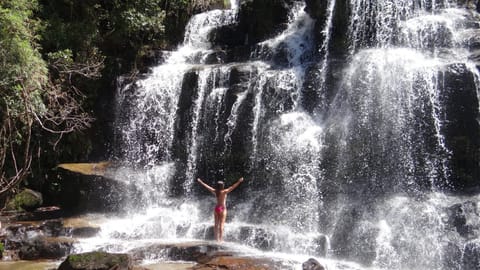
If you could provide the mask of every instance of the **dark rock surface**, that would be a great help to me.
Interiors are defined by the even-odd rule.
[[[265,258],[246,257],[228,256],[218,256],[202,262],[190,269],[195,270],[212,270],[216,269],[235,270],[275,270],[280,269],[285,270],[294,269],[286,265],[281,262]]]
[[[454,230],[461,236],[467,239],[474,239],[479,237],[480,233],[480,222],[479,224],[480,217],[477,205],[474,201],[466,201],[466,202],[455,204],[451,206],[447,209],[448,216],[446,222],[447,226],[451,227]]]
[[[477,120],[479,114],[477,93],[474,75],[464,64],[453,64],[448,66],[444,72],[440,74],[440,81],[443,81],[443,87],[441,95],[441,101],[445,109],[445,120],[444,129],[446,146],[451,152],[450,166],[452,170],[449,189],[462,192],[471,193],[479,191],[478,179],[480,178],[480,126]]]
[[[39,207],[43,204],[43,197],[41,193],[30,189],[25,189],[13,197],[13,199],[8,202],[7,205],[7,209],[12,210],[21,210],[32,211]]]
[[[134,249],[129,252],[135,260],[141,260],[147,258],[174,260],[187,261],[196,261],[203,257],[208,256],[216,252],[223,251],[226,249],[220,245],[212,243],[206,242],[186,242],[188,243],[172,244],[154,244]]]
[[[480,243],[476,242],[471,242],[466,244],[463,251],[463,256],[462,261],[463,269],[477,269],[480,265]]]
[[[312,258],[311,258],[302,264],[302,270],[325,270],[325,268],[316,260]]]
[[[34,238],[20,242],[20,247],[18,253],[19,258],[23,260],[55,259],[58,259],[67,255],[70,253],[73,247],[74,240],[70,238],[59,238],[39,237]]]
[[[11,220],[3,221],[0,239],[4,245],[6,253],[10,259],[34,260],[43,259],[58,259],[67,255],[72,251],[73,245],[76,241],[74,237],[91,237],[98,233],[100,228],[86,221],[79,218],[73,219],[51,219],[43,221],[11,221],[17,219],[12,216],[8,216]]]
[[[133,264],[132,260],[130,256],[126,254],[118,254],[102,252],[89,252],[85,253],[69,255],[63,263],[59,266],[58,270],[109,270],[113,269],[118,270],[133,270]]]
[[[291,265],[284,261],[263,257],[262,258],[240,253],[234,250],[229,247],[211,242],[190,242],[188,243],[164,244],[156,244],[134,249],[129,252],[133,257],[135,261],[139,261],[145,258],[179,261],[190,261],[198,263],[191,270],[225,269],[246,270],[259,270],[282,269],[286,270],[293,269]]]
[[[294,1],[286,0],[271,0],[257,1],[247,0],[242,2],[239,14],[239,28],[241,33],[243,33],[244,43],[247,44],[252,45],[270,38],[279,33],[285,28],[288,21],[288,14]]]

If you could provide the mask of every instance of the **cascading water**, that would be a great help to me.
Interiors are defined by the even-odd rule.
[[[452,81],[468,80],[465,84],[475,89],[476,115],[478,111],[479,71],[468,59],[472,28],[480,28],[473,18],[479,15],[450,1],[404,1],[330,0],[325,6],[324,24],[319,24],[306,13],[304,1],[293,1],[288,26],[274,37],[255,44],[248,60],[227,61],[222,57],[226,52],[210,42],[215,30],[235,28],[241,3],[231,2],[231,10],[214,10],[194,16],[188,24],[183,45],[170,54],[143,79],[119,88],[117,106],[117,159],[129,165],[112,173],[111,177],[124,182],[137,191],[128,206],[127,217],[108,221],[102,227],[101,236],[77,246],[82,250],[102,247],[114,251],[124,251],[146,241],[204,239],[212,222],[213,200],[193,181],[198,176],[210,183],[225,178],[229,183],[243,175],[247,180],[229,198],[230,217],[226,229],[226,240],[271,252],[320,257],[332,269],[359,269],[371,267],[382,269],[475,269],[480,259],[478,196],[458,197],[441,193],[454,185],[456,153],[450,147],[460,143],[450,116],[456,109]],[[329,52],[339,39],[334,37],[340,7],[349,9],[345,35],[351,39],[344,53],[346,59],[342,69],[338,70],[338,52]],[[318,25],[322,26],[320,43],[316,45],[315,32]],[[344,261],[356,261],[364,266],[346,265]]]

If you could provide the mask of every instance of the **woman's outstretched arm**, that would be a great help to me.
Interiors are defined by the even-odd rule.
[[[215,189],[205,183],[199,178],[197,178],[197,181],[209,191],[214,194],[215,194]]]
[[[244,181],[244,178],[242,177],[230,187],[226,189],[227,193],[229,193],[235,189],[240,185],[240,183]]]

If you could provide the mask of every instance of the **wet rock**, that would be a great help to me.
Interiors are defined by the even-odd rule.
[[[203,62],[208,65],[209,64],[222,64],[225,62],[226,56],[226,52],[222,50],[218,50],[209,54],[204,58]]]
[[[65,260],[59,267],[58,270],[83,270],[87,269],[92,270],[109,270],[113,269],[118,270],[133,270],[133,265],[132,258],[126,254],[120,254],[101,252],[89,252],[85,253],[69,255]]]
[[[211,243],[203,242],[192,242],[190,243],[168,244],[155,244],[147,246],[134,249],[130,251],[130,252],[135,260],[141,260],[147,258],[151,259],[154,258],[166,258],[170,260],[192,261],[196,261],[205,256],[209,256],[213,253],[224,249],[222,246]]]
[[[17,211],[3,211],[2,214],[1,220],[10,222],[19,221],[36,221],[52,219],[57,219],[61,217],[65,214],[61,208],[54,206],[47,207],[40,207],[31,212]]]
[[[331,37],[330,45],[328,49],[332,58],[342,59],[346,59],[349,49],[350,38],[348,33],[349,23],[350,23],[348,19],[350,10],[349,1],[337,1],[335,7],[332,24]],[[318,28],[314,31],[323,31],[323,25],[321,28]],[[367,33],[367,35],[371,35],[371,33]],[[317,43],[319,47],[321,43]],[[368,40],[370,38],[365,38]]]
[[[311,258],[302,264],[302,270],[325,270],[325,268],[316,260],[312,258]]]
[[[41,193],[30,189],[24,189],[23,191],[16,195],[13,199],[9,201],[7,205],[7,209],[12,210],[19,210],[32,211],[39,207],[43,204],[43,198]]]
[[[209,33],[209,41],[215,46],[221,46],[222,48],[231,47],[242,46],[245,42],[245,37],[239,30],[238,25],[228,25],[220,27],[213,30]]]
[[[324,257],[326,256],[327,250],[327,243],[328,241],[327,236],[323,235],[319,236],[314,239],[314,242],[316,246],[315,252],[317,256]]]
[[[445,109],[444,113],[445,117],[443,128],[446,146],[451,152],[450,166],[451,170],[451,179],[448,188],[458,192],[467,193],[474,193],[480,190],[480,186],[478,180],[480,176],[480,126],[477,119],[479,113],[477,92],[474,73],[464,64],[452,64],[447,66],[444,72],[439,73],[439,81],[443,82],[441,85],[440,99]]]
[[[272,0],[256,1],[248,0],[242,2],[240,11],[238,16],[240,33],[244,33],[242,36],[245,44],[252,45],[272,37],[286,28],[286,25],[288,21],[288,15],[294,1],[284,0]]]
[[[276,238],[275,233],[269,231],[264,228],[252,227],[248,227],[246,226],[241,228],[239,233],[241,242],[245,242],[254,247],[264,250],[272,250],[275,245]]]
[[[480,49],[480,29],[471,29],[469,30],[465,30],[463,34],[462,33],[463,41],[463,42],[467,48],[471,51],[477,50]]]
[[[61,235],[65,235],[65,228],[63,227],[63,223],[61,219],[57,219],[53,220],[48,220],[42,223],[38,228],[41,232],[42,231],[45,236],[57,237]]]
[[[71,234],[73,237],[80,238],[86,238],[95,236],[100,230],[100,228],[98,227],[78,227],[76,228],[72,228],[71,230]]]
[[[480,4],[480,2],[479,1],[471,0],[457,0],[457,4],[460,6],[462,6],[469,9],[473,9],[474,10],[479,8]]]
[[[179,161],[175,163],[175,174],[171,188],[172,195],[180,195],[183,191],[184,173],[186,170],[185,164],[187,163],[189,139],[188,134],[190,134],[191,128],[192,115],[191,111],[193,110],[195,100],[198,94],[198,82],[199,76],[195,69],[185,73],[182,83],[181,91],[175,119],[175,131],[174,140],[172,144],[172,150],[174,159]]]
[[[314,20],[315,18],[315,27],[314,32],[316,43],[317,44],[322,44],[324,37],[323,30],[325,26],[327,18],[326,15],[327,17],[326,11],[328,10],[328,6],[329,1],[328,1],[305,0],[306,6],[305,10]]]
[[[0,239],[4,245],[7,256],[11,259],[23,259],[27,260],[44,259],[55,259],[63,257],[71,252],[72,246],[75,241],[72,237],[90,237],[96,234],[100,229],[90,224],[84,220],[76,218],[77,219],[59,219],[47,220],[42,222],[38,221],[31,221],[27,222],[23,221],[9,222],[4,223],[4,227],[1,232]]]
[[[328,6],[328,1],[327,1],[306,0],[305,0],[306,6],[305,11],[313,18],[320,21],[324,21],[325,19],[326,13]]]
[[[376,241],[379,231],[375,224],[364,221],[363,213],[359,210],[354,208],[346,210],[341,214],[340,220],[335,228],[331,241],[331,248],[336,256],[350,260],[356,261],[366,265],[370,265],[376,257]]]
[[[465,245],[463,252],[463,260],[462,258],[463,269],[477,269],[480,265],[480,243],[476,242],[470,242]]]
[[[198,264],[190,269],[195,270],[212,270],[216,269],[235,270],[278,270],[276,269],[288,270],[293,269],[292,267],[287,265],[282,262],[266,258],[243,257],[231,256],[219,256],[207,261]]]
[[[65,236],[67,235],[67,229],[63,226],[63,222],[58,219],[54,220],[48,220],[43,222],[39,222],[35,221],[25,222],[5,223],[5,227],[3,231],[5,237],[7,241],[18,241],[23,240],[30,239],[37,236],[52,237]]]
[[[447,209],[448,217],[446,223],[457,231],[459,235],[465,238],[470,239],[476,238],[479,234],[480,228],[479,218],[480,218],[476,203],[472,201],[467,201],[465,202],[456,204],[452,206]]]
[[[258,72],[257,71],[255,67],[251,65],[237,65],[232,67],[230,71],[230,79],[229,84],[232,85],[242,85],[245,87],[241,89],[244,90],[248,90],[248,84],[253,76],[256,76]]]
[[[459,246],[455,243],[449,242],[443,249],[443,263],[444,269],[457,270],[461,270],[462,251]]]
[[[65,256],[70,253],[73,247],[74,240],[69,238],[56,238],[38,237],[31,240],[25,241],[22,242],[18,254],[19,258],[25,260],[50,259],[57,259]]]
[[[164,62],[168,53],[167,51],[163,51],[153,48],[142,48],[142,49],[138,54],[137,67],[141,73],[146,73],[148,72],[150,67],[157,65]]]

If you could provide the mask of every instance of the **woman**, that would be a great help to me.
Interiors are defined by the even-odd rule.
[[[214,230],[214,234],[216,241],[221,242],[223,241],[223,236],[224,226],[226,219],[227,213],[226,204],[226,200],[227,194],[234,190],[244,180],[242,176],[236,183],[235,183],[230,187],[226,189],[224,187],[224,182],[218,180],[216,189],[213,188],[205,183],[199,178],[196,180],[208,190],[216,196],[217,202],[214,211],[214,217],[215,221]]]

